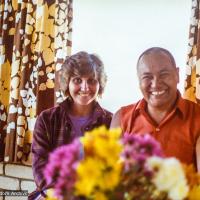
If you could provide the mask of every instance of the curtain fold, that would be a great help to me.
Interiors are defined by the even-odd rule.
[[[1,161],[12,162],[17,162],[27,164],[31,163],[30,149],[32,140],[32,135],[37,115],[43,110],[53,106],[58,102],[63,101],[63,96],[59,88],[57,77],[62,64],[66,56],[70,55],[72,43],[71,41],[73,12],[72,5],[72,0],[1,0],[0,9],[0,157]]]
[[[190,21],[189,37],[188,48],[187,62],[186,69],[186,76],[184,90],[184,96],[185,98],[197,103],[200,104],[200,13],[199,0],[192,0],[191,16]]]

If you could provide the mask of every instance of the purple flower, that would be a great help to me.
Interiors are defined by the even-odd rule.
[[[163,156],[160,144],[152,137],[148,134],[141,135],[137,134],[133,134],[125,133],[123,139],[122,137],[122,142],[124,146],[124,148],[123,152],[121,156],[124,161],[125,166],[125,171],[127,171],[134,166],[138,165],[138,168],[142,168],[147,158],[154,155],[162,157]]]
[[[78,162],[82,159],[83,155],[83,149],[82,145],[79,140],[80,139],[76,139],[70,144],[64,145],[60,147],[59,147],[49,155],[49,159],[47,164],[44,170],[44,176],[46,180],[47,184],[52,184],[54,185],[55,195],[58,197],[62,197],[63,195],[67,195],[68,193],[72,193],[73,188],[76,178],[76,169]]]

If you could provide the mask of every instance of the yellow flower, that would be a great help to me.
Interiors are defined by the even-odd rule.
[[[113,190],[118,184],[120,180],[121,170],[121,163],[117,162],[119,163],[115,163],[115,165],[111,167],[106,168],[108,169],[103,170],[101,176],[98,181],[98,184],[100,188],[101,189],[105,191],[109,190]]]
[[[77,194],[81,195],[85,195],[87,196],[91,194],[100,176],[100,173],[102,164],[100,161],[93,159],[89,158],[85,160],[81,161],[77,168],[77,177],[78,179],[76,183],[75,182],[75,186]]]
[[[48,189],[47,191],[47,195],[46,200],[58,200],[54,195],[54,190],[52,189]]]
[[[119,129],[115,129],[107,130],[105,126],[102,126],[102,127],[95,129],[94,130],[90,132],[86,132],[84,137],[81,138],[81,142],[83,143],[84,149],[86,156],[93,156],[98,157],[106,161],[108,164],[113,165],[119,157],[119,155],[122,149],[122,146],[119,140],[121,134],[121,130]]]
[[[105,160],[108,164],[113,165],[119,159],[119,155],[122,149],[121,145],[118,141],[114,140],[111,136],[110,138],[109,135],[106,135],[96,139],[94,142],[94,146],[97,156],[98,156]]]
[[[198,173],[196,173],[196,169],[195,168],[192,164],[190,165],[182,164],[184,165],[182,165],[186,175],[188,184],[190,188],[193,188],[193,186],[196,186],[200,184],[200,174]]]
[[[194,186],[190,191],[189,193],[188,200],[199,200],[200,198],[200,185],[196,186]]]
[[[106,191],[114,189],[119,182],[121,171],[121,164],[119,161],[119,157],[122,150],[122,144],[119,142],[121,131],[120,129],[107,130],[104,126],[93,130],[90,132],[86,132],[84,136],[81,139],[82,145],[83,143],[84,149],[85,159],[80,162],[77,168],[77,181],[75,185],[76,194],[80,195],[89,196],[94,195],[97,191],[100,192]]]
[[[100,192],[96,192],[93,197],[93,200],[108,200],[108,199],[105,194]]]

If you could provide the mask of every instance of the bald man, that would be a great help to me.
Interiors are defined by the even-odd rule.
[[[194,165],[199,172],[200,170],[200,106],[190,101],[183,99],[177,88],[177,85],[179,81],[179,70],[172,55],[168,50],[158,47],[154,47],[149,49],[148,49],[141,54],[138,60],[137,67],[137,74],[141,91],[143,95],[143,99],[142,99],[136,103],[126,106],[120,108],[114,115],[111,123],[111,127],[121,127],[123,132],[127,132],[131,134],[145,134],[147,133],[153,136],[161,145],[164,153],[166,157],[175,157],[184,163]]]

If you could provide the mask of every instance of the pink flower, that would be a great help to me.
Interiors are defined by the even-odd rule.
[[[152,137],[150,135],[146,134],[142,135],[136,134],[125,133],[123,138],[122,141],[124,148],[122,155],[122,159],[124,160],[125,167],[125,171],[129,170],[131,167],[132,166],[137,164],[137,167],[142,168],[147,158],[153,155],[161,157],[163,156],[160,144]]]
[[[80,139],[76,139],[70,144],[59,147],[49,155],[49,160],[44,170],[44,174],[47,184],[52,184],[56,183],[54,186],[55,196],[59,197],[71,195],[72,189],[73,191],[74,184],[76,180],[76,169],[77,165],[81,159],[82,157],[83,148],[79,140]]]

